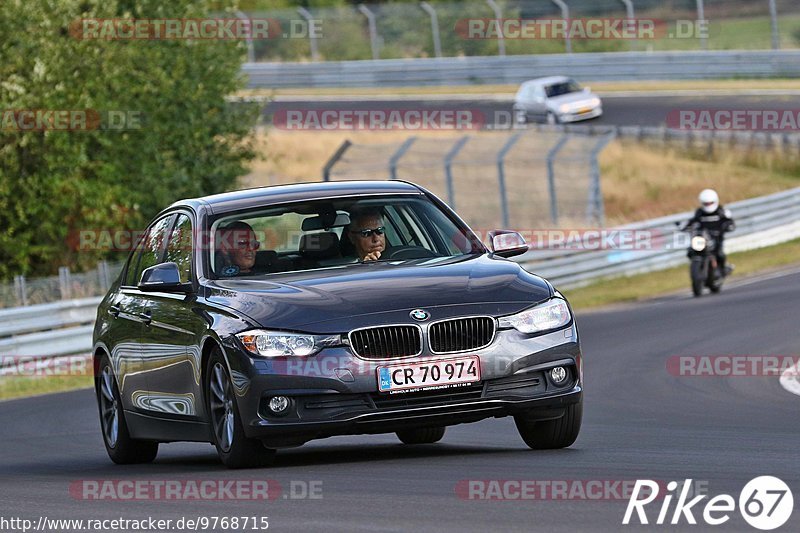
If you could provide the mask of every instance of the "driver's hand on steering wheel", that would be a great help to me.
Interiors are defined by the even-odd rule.
[[[362,261],[377,261],[381,256],[381,251],[377,250],[375,250],[365,255],[362,259]]]

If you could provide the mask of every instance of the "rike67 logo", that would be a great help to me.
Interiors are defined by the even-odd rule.
[[[679,491],[679,483],[673,480],[667,484],[665,494],[659,495],[660,484],[651,480],[637,480],[627,506],[622,523],[626,525],[630,524],[635,511],[639,524],[649,524],[652,516],[648,517],[645,507],[657,499],[663,499],[655,524],[662,525],[668,523],[674,525],[684,522],[693,525],[697,524],[695,513],[701,514],[702,519],[706,524],[715,526],[724,524],[729,521],[737,506],[737,502],[732,495],[724,494],[713,497],[702,506],[698,504],[708,496],[704,494],[689,499],[692,480],[686,479]],[[777,477],[769,476],[760,476],[749,481],[740,492],[738,499],[738,508],[742,517],[750,526],[762,530],[773,530],[785,524],[793,513],[793,495],[787,484]],[[677,495],[677,501],[669,519],[670,509],[675,495]]]

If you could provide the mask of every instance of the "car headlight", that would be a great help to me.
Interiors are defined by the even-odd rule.
[[[544,303],[516,314],[500,318],[499,323],[500,328],[513,328],[523,333],[532,333],[550,330],[565,326],[570,322],[571,316],[568,305],[565,300],[558,298],[554,298]]]
[[[558,107],[559,111],[563,114],[568,113],[570,110],[570,106],[567,104],[563,104]]]
[[[589,102],[589,106],[594,107],[598,107],[601,103],[600,99],[598,98],[592,98]]]
[[[248,352],[266,357],[299,356],[308,356],[316,354],[323,348],[342,344],[340,335],[317,335],[259,330],[251,330],[236,334]]]

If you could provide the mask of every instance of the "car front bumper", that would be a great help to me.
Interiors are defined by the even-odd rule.
[[[525,413],[528,418],[550,419],[562,416],[567,405],[582,402],[582,360],[576,329],[574,323],[569,328],[531,338],[512,330],[500,333],[490,347],[465,354],[425,355],[397,360],[365,360],[353,356],[347,348],[328,349],[314,357],[290,360],[254,358],[240,352],[229,358],[238,405],[246,436],[263,440],[268,447],[295,446],[314,439],[347,434],[387,433],[413,427],[444,426]],[[480,357],[481,382],[438,390],[429,389],[396,394],[378,393],[377,368],[385,365],[473,355]],[[290,399],[290,407],[278,416],[270,410],[267,403],[275,396],[284,396]],[[569,377],[557,386],[549,376],[549,370],[557,365],[567,369]]]
[[[583,112],[559,113],[559,121],[563,123],[568,123],[586,120],[598,117],[603,114],[602,106],[599,106]]]

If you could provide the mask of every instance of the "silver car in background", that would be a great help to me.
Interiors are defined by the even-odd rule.
[[[602,103],[599,97],[588,88],[583,88],[572,79],[564,76],[552,76],[530,80],[522,83],[515,96],[514,103],[514,115],[516,123],[523,124],[529,121],[544,121],[550,124],[569,123],[598,117],[602,115]]]

